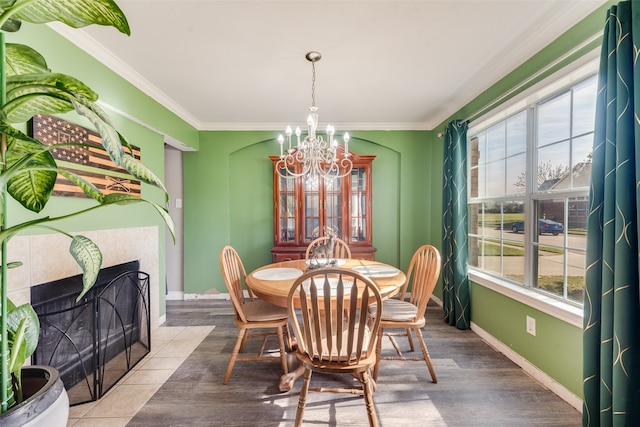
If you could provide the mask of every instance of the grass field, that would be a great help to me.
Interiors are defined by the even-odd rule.
[[[503,249],[503,256],[524,256],[524,244],[517,242],[505,242]],[[484,256],[500,256],[500,247],[498,241],[484,240]],[[545,255],[560,254],[564,253],[562,249],[545,246],[540,246],[540,255],[544,256]],[[483,249],[479,246],[479,250]],[[477,243],[480,245],[480,242]]]

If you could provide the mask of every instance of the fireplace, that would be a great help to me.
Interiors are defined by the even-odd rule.
[[[31,300],[41,324],[40,339],[32,360],[34,364],[50,365],[58,369],[69,396],[70,404],[75,405],[99,399],[144,357],[150,350],[150,295],[149,276],[139,270],[139,260],[102,269],[94,286],[79,302],[75,301],[82,288],[82,276],[79,275],[31,287]]]

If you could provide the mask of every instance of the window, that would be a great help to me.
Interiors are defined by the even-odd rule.
[[[485,120],[486,126],[470,128],[469,154],[469,266],[508,281],[572,303],[582,303],[585,267],[587,208],[593,139],[597,77],[592,74],[547,96],[491,121]]]

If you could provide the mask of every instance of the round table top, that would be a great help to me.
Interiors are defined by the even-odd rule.
[[[287,300],[289,292],[296,278],[308,269],[310,260],[303,259],[273,263],[259,268],[248,274],[246,280],[248,285],[260,299],[282,307],[287,307]],[[406,280],[405,274],[400,270],[394,267],[380,262],[354,259],[341,259],[336,262],[336,267],[354,269],[369,277],[376,285],[380,291],[383,299],[391,297],[397,293]]]

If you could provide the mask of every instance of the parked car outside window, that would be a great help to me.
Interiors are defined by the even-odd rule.
[[[552,220],[546,219],[538,219],[538,233],[541,234],[546,233],[550,233],[554,235],[558,235],[564,231],[564,226],[560,223]],[[513,233],[524,232],[524,222],[514,222],[511,228]]]

